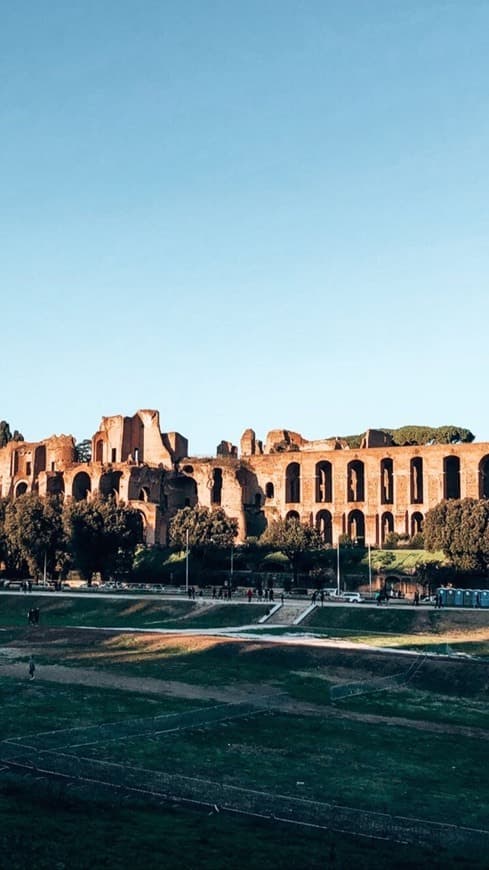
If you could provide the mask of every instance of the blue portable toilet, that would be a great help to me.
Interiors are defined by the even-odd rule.
[[[472,607],[474,603],[474,595],[473,590],[469,589],[465,589],[467,590],[463,590],[463,606],[466,607]]]
[[[446,588],[441,590],[442,596],[442,602],[443,606],[448,606],[452,607],[455,606],[455,594],[456,590],[452,588]]]
[[[480,590],[480,606],[483,607],[489,607],[489,590]]]
[[[458,607],[463,605],[463,596],[464,590],[459,589],[455,589],[454,592],[454,605]]]

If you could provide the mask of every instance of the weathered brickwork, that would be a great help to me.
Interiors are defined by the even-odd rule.
[[[78,464],[73,436],[53,436],[37,443],[11,442],[0,450],[0,495],[13,499],[26,492],[38,492],[41,496],[57,493],[76,500],[92,498],[96,493],[111,494],[138,509],[142,513],[147,544],[166,544],[169,520],[183,506],[222,507],[228,515],[238,520],[239,539],[260,534],[272,519],[291,516],[316,526],[326,542],[334,544],[343,533],[363,544],[380,545],[390,531],[411,536],[422,530],[425,513],[444,498],[489,498],[489,443],[394,447],[385,433],[369,429],[359,449],[350,449],[344,440],[335,438],[309,441],[298,433],[285,430],[272,430],[262,442],[250,428],[244,432],[239,450],[229,442],[221,441],[214,458],[188,457],[188,440],[176,432],[162,433],[157,410],[140,410],[132,417],[104,417],[92,440],[92,462]]]

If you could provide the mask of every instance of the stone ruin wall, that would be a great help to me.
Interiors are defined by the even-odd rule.
[[[118,416],[104,417],[92,440],[92,462],[77,463],[73,436],[53,436],[37,443],[11,442],[0,450],[0,495],[13,499],[24,492],[59,493],[68,498],[91,498],[97,493],[112,494],[142,512],[147,544],[166,544],[169,521],[176,511],[186,506],[222,507],[226,514],[238,520],[240,542],[249,534],[259,534],[271,520],[293,516],[318,527],[326,542],[333,543],[344,533],[367,544],[380,545],[390,530],[409,536],[421,528],[426,511],[445,497],[489,497],[489,443],[394,447],[385,433],[369,429],[359,449],[350,449],[344,439],[332,438],[309,441],[296,432],[280,429],[270,431],[263,443],[250,428],[243,433],[239,449],[227,441],[221,441],[214,458],[188,457],[188,440],[178,433],[161,433],[159,412],[145,409],[130,417]]]

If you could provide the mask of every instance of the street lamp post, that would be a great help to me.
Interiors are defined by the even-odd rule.
[[[369,580],[369,593],[371,597],[372,591],[372,574],[371,553],[371,546],[369,542],[368,547],[368,558]]]
[[[185,566],[185,571],[186,591],[188,595],[189,583],[189,531],[187,527],[186,534],[186,543]]]
[[[338,536],[337,547],[337,594],[339,597],[340,593],[340,540]]]

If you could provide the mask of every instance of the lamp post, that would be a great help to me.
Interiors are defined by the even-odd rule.
[[[230,592],[232,592],[233,585],[233,581],[234,559],[234,548],[232,544],[231,543],[230,560]]]
[[[185,566],[185,571],[186,591],[188,595],[189,583],[189,531],[187,527],[186,532],[186,543]]]
[[[339,597],[340,593],[340,539],[338,536],[337,547],[337,594]]]
[[[368,547],[368,558],[369,580],[369,593],[371,597],[372,591],[372,574],[371,553],[371,546],[369,542]]]

